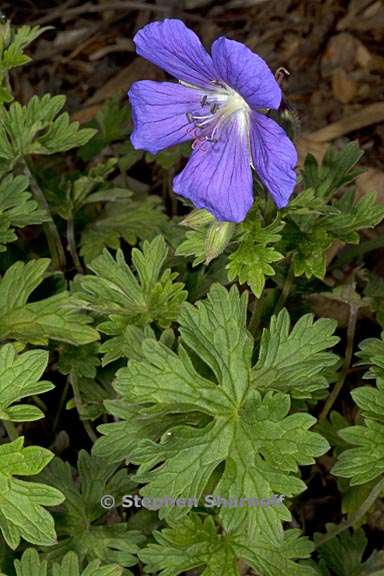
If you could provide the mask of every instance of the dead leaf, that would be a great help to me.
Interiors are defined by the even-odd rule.
[[[333,72],[332,79],[332,88],[335,98],[341,102],[346,104],[352,101],[357,92],[357,85],[355,81],[347,74],[343,68],[338,68]]]
[[[78,29],[60,31],[56,36],[53,45],[60,48],[65,48],[81,42],[91,34],[93,33],[93,28],[86,27],[76,28]]]
[[[360,110],[341,119],[325,127],[310,134],[309,138],[314,141],[319,142],[328,142],[333,140],[350,132],[363,128],[372,124],[380,123],[384,121],[384,102],[376,102],[365,107]]]
[[[75,112],[70,116],[73,121],[77,121],[81,124],[85,123],[89,121],[96,116],[97,112],[101,109],[102,105],[103,104],[95,104],[97,105],[90,106],[82,109]]]
[[[357,49],[360,43],[352,34],[346,33],[340,33],[330,38],[321,60],[321,70],[323,77],[326,77],[333,74],[334,70],[341,68],[346,71],[350,71],[354,69],[355,65],[355,60]]]
[[[357,196],[360,197],[370,192],[376,192],[377,196],[377,201],[384,204],[384,172],[378,169],[374,168],[368,167],[365,172],[358,176],[356,183],[357,185]]]

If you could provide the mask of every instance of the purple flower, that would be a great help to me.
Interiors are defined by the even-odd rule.
[[[145,81],[134,82],[128,93],[132,108],[134,127],[131,140],[135,149],[144,149],[154,154],[167,147],[191,140],[193,152],[184,170],[175,177],[173,184],[175,192],[191,200],[196,207],[208,209],[218,220],[237,222],[243,221],[253,202],[251,166],[271,194],[278,209],[286,206],[295,186],[297,154],[293,144],[279,125],[264,114],[269,109],[278,109],[281,101],[281,90],[271,71],[263,60],[241,43],[221,37],[214,42],[209,56],[194,32],[187,28],[181,20],[166,19],[145,26],[134,37],[137,53],[178,79],[180,83]]]

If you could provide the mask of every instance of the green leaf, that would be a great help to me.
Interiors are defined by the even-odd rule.
[[[284,256],[273,247],[269,245],[278,242],[281,237],[279,233],[284,227],[284,223],[277,218],[269,225],[265,227],[251,215],[242,225],[237,248],[228,257],[229,262],[227,266],[229,281],[238,280],[240,284],[247,283],[250,288],[256,297],[260,297],[264,287],[267,276],[273,276],[275,272],[271,264],[282,259]]]
[[[166,232],[168,224],[167,217],[163,214],[160,199],[155,196],[151,196],[143,200],[123,200],[119,202],[109,202],[103,211],[103,217],[95,221],[82,232],[80,253],[88,264],[103,252],[104,248],[118,249],[122,240],[133,246],[139,240],[150,240],[162,232]]]
[[[19,158],[32,154],[51,154],[69,150],[74,147],[80,146],[89,140],[96,131],[89,129],[80,129],[78,122],[70,122],[68,113],[63,113],[58,116],[65,103],[65,97],[60,95],[55,96],[46,93],[43,97],[33,96],[25,107],[18,102],[11,103],[8,109],[4,106],[0,108],[0,168],[9,171]]]
[[[322,225],[327,227],[330,230],[334,237],[342,241],[357,244],[360,238],[357,232],[362,229],[375,227],[384,218],[384,206],[380,204],[376,203],[376,195],[374,192],[365,194],[355,202],[355,190],[349,190],[342,195],[341,198],[333,202],[333,206],[340,212],[337,214],[331,214],[322,218]]]
[[[320,168],[315,158],[309,153],[305,160],[303,175],[304,184],[306,188],[314,188],[316,191],[316,195],[323,198],[328,197],[341,187],[355,179],[363,171],[354,168],[364,153],[359,147],[358,142],[350,142],[340,150],[330,146],[325,155]]]
[[[0,419],[12,421],[25,421],[41,419],[44,415],[38,407],[25,404],[20,404],[14,405],[14,403],[26,397],[43,393],[52,389],[55,386],[49,382],[39,380],[44,372],[48,362],[48,352],[41,350],[34,350],[25,352],[17,356],[14,345],[6,344],[0,348]]]
[[[359,240],[359,230],[376,226],[384,217],[384,207],[376,202],[375,193],[369,193],[356,200],[354,189],[343,190],[339,198],[334,197],[335,192],[356,178],[360,171],[352,168],[362,155],[356,143],[351,143],[338,152],[330,148],[325,156],[322,167],[318,168],[317,164],[313,157],[308,155],[304,171],[304,182],[307,188],[292,200],[284,211],[286,226],[282,240],[278,247],[285,254],[292,251],[294,276],[305,275],[308,279],[314,276],[320,279],[324,279],[326,268],[326,251],[335,240],[357,244]]]
[[[47,30],[52,29],[52,27],[29,26],[24,25],[18,28],[17,28],[8,46],[6,47],[1,46],[0,53],[0,68],[2,71],[11,69],[26,64],[32,59],[24,53],[24,49],[43,33]]]
[[[1,180],[0,185],[0,252],[5,249],[4,244],[16,240],[17,237],[13,228],[22,228],[29,225],[36,224],[49,220],[47,213],[39,208],[37,202],[33,200],[31,194],[27,190],[29,183],[27,177],[21,175],[14,177],[9,175]]]
[[[16,576],[121,576],[123,572],[123,568],[115,564],[101,565],[100,561],[95,560],[88,564],[84,570],[80,571],[79,560],[75,553],[70,551],[64,557],[61,563],[54,563],[53,566],[48,568],[47,561],[40,558],[37,549],[29,548],[23,552],[21,559],[15,560],[14,564],[16,572]]]
[[[35,482],[27,482],[13,476],[32,476],[38,474],[48,463],[52,458],[54,454],[43,448],[35,446],[23,447],[24,438],[20,437],[14,441],[0,445],[0,528],[6,542],[12,549],[16,549],[22,538],[33,544],[50,546],[56,543],[56,536],[52,517],[42,506],[55,506],[61,503],[64,498],[62,493],[54,487]]]
[[[100,129],[101,134],[104,140],[105,146],[116,141],[125,139],[127,137],[130,127],[130,110],[125,101],[123,104],[120,97],[117,96],[107,101],[100,110],[96,113],[96,119]]]
[[[258,362],[253,369],[251,377],[254,385],[261,390],[271,389],[289,393],[293,398],[310,398],[313,392],[328,387],[326,370],[337,363],[338,357],[331,352],[325,351],[338,343],[339,338],[333,335],[338,323],[334,320],[322,318],[314,322],[312,314],[307,314],[301,317],[290,332],[290,319],[287,310],[282,310],[277,317],[272,317],[269,328],[264,329],[261,338]]]
[[[76,345],[86,344],[99,339],[98,332],[86,324],[91,320],[81,312],[81,304],[72,296],[65,291],[39,301],[28,303],[29,296],[44,279],[44,274],[50,262],[47,258],[29,261],[26,265],[21,260],[12,265],[6,272],[0,282],[0,339],[10,338],[35,344],[46,344],[49,338],[70,343]]]
[[[159,442],[141,436],[136,438],[137,446],[130,458],[132,462],[140,465],[135,479],[146,484],[140,491],[144,496],[161,497],[167,494],[172,497],[201,498],[210,481],[214,481],[214,493],[234,497],[272,498],[274,491],[287,496],[296,495],[305,489],[305,485],[297,476],[298,464],[310,464],[328,449],[328,443],[317,434],[307,431],[316,421],[310,414],[298,413],[289,415],[290,397],[280,392],[268,391],[264,396],[255,388],[251,379],[251,362],[253,350],[253,339],[246,329],[247,294],[240,296],[235,286],[229,291],[218,285],[213,285],[206,300],[195,306],[185,303],[179,317],[181,341],[178,355],[154,339],[145,340],[143,346],[144,361],[129,360],[128,367],[118,370],[115,388],[125,401],[131,403],[142,416],[173,414],[200,415],[200,425],[179,424],[178,420],[164,433]],[[254,525],[273,541],[280,541],[282,534],[281,521],[291,519],[288,509],[282,504],[277,506],[219,511],[227,527],[237,525],[249,517]],[[188,512],[186,507],[177,509],[160,509],[161,517],[177,519]],[[193,356],[187,353],[187,349],[193,351]]]
[[[374,551],[368,559],[364,562],[362,560],[368,541],[363,530],[360,528],[352,532],[348,530],[343,531],[342,533],[321,545],[317,548],[320,558],[319,565],[323,576],[330,576],[333,574],[337,576],[364,576],[370,574],[378,576],[383,572],[379,570],[382,566],[378,551]],[[338,526],[332,523],[326,523],[327,532],[331,532]],[[319,536],[323,535],[319,533],[315,533],[315,543]]]
[[[139,532],[128,529],[127,523],[101,524],[100,521],[108,511],[101,506],[100,499],[105,494],[113,494],[116,499],[116,506],[121,500],[122,496],[132,490],[133,485],[128,476],[126,470],[122,470],[116,474],[118,464],[113,464],[94,456],[90,456],[82,449],[79,454],[78,467],[78,478],[73,478],[70,465],[56,457],[42,473],[39,478],[64,493],[66,500],[57,515],[57,528],[61,543],[46,552],[45,556],[50,561],[61,560],[64,554],[70,550],[76,552],[81,562],[85,560],[90,561],[96,559],[102,562],[110,563],[114,562],[126,568],[137,563],[135,555],[143,539]]]
[[[151,543],[138,553],[140,558],[145,564],[148,572],[162,576],[175,576],[186,573],[190,570],[205,567],[200,576],[240,576],[239,559],[261,576],[279,576],[283,573],[288,576],[314,576],[318,574],[312,568],[298,564],[293,559],[308,558],[313,548],[312,542],[300,537],[298,530],[287,530],[284,534],[284,539],[278,544],[270,541],[265,535],[261,534],[254,538],[247,532],[225,532],[219,534],[211,515],[203,519],[196,514],[192,514],[172,527],[154,533],[156,543]]]
[[[57,366],[59,371],[63,374],[67,375],[73,372],[79,377],[90,378],[95,378],[100,361],[97,355],[99,346],[92,342],[91,344],[82,346],[81,347],[66,345],[60,348],[60,354]]]
[[[121,337],[130,337],[127,327],[131,324],[144,325],[154,322],[163,328],[168,326],[177,317],[180,307],[186,296],[182,283],[174,281],[178,275],[168,268],[164,270],[164,266],[168,253],[168,249],[162,236],[158,236],[150,242],[144,241],[142,251],[137,248],[132,249],[132,262],[136,275],[127,264],[120,249],[116,255],[116,260],[106,251],[89,265],[95,276],[87,275],[80,279],[81,291],[78,296],[84,299],[89,309],[108,318],[98,326],[100,331],[116,338],[124,346]],[[103,350],[111,352],[114,359],[118,357],[116,347],[112,353],[111,349],[104,346]],[[123,347],[120,356],[125,356]]]
[[[376,387],[366,386],[355,388],[351,393],[353,399],[360,409],[364,420],[364,425],[350,426],[339,431],[340,436],[344,441],[355,446],[342,452],[332,470],[335,475],[350,479],[351,486],[364,484],[380,476],[384,471],[384,380],[383,376],[384,358],[384,343],[382,334],[381,340],[375,339],[366,339],[360,345],[361,350],[357,355],[364,360],[360,364],[372,363],[366,377],[371,378],[376,376]]]

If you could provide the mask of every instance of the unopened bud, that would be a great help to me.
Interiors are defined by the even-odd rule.
[[[189,214],[180,223],[181,225],[197,230],[209,224],[215,220],[214,216],[206,209],[195,209]]]
[[[235,229],[235,224],[232,222],[225,222],[215,221],[210,225],[205,242],[205,264],[209,264],[214,259],[220,255],[225,249],[232,237]]]

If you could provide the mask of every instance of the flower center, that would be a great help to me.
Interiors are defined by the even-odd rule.
[[[216,143],[220,137],[220,129],[230,118],[236,122],[240,135],[244,135],[244,132],[248,130],[250,107],[242,97],[235,91],[225,84],[214,82],[215,90],[204,92],[200,103],[201,108],[197,111],[187,113],[187,119],[192,124],[191,129],[195,138],[192,147],[194,149],[198,147],[202,150],[202,145],[207,142]]]

